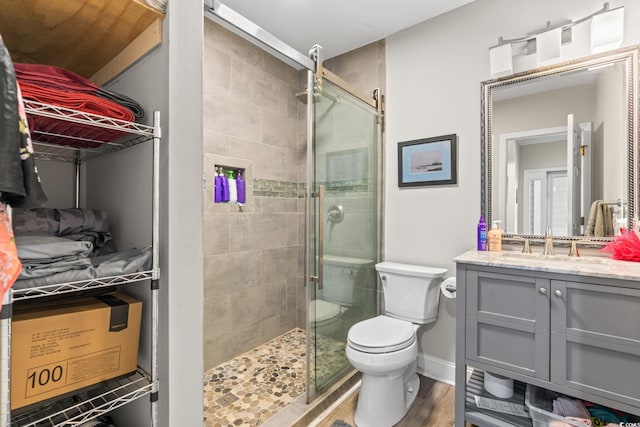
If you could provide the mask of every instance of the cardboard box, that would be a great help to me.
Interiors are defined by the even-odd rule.
[[[14,305],[14,314],[12,320],[11,363],[11,409],[15,409],[135,371],[137,366],[142,303],[120,292],[92,297],[72,297],[50,301],[38,301]]]

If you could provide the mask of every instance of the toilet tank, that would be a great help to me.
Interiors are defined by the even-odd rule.
[[[440,284],[448,269],[389,262],[378,263],[375,267],[382,281],[385,309],[385,315],[418,324],[426,324],[437,320],[440,291]]]
[[[319,291],[319,296],[324,300],[338,304],[346,307],[359,304],[359,300],[358,295],[361,295],[362,291],[366,286],[371,287],[375,286],[375,275],[373,267],[374,261],[369,259],[365,259],[330,255],[324,255],[323,274],[323,289]]]

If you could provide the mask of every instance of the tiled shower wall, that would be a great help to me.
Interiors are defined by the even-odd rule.
[[[203,154],[206,186],[204,220],[204,368],[209,369],[295,327],[306,327],[305,290],[303,281],[304,235],[304,183],[306,179],[306,107],[295,98],[295,93],[303,90],[306,83],[306,72],[297,71],[255,46],[205,18],[204,83],[203,105],[204,115],[204,133]],[[368,95],[378,86],[385,93],[385,43],[380,41],[325,62],[325,66]],[[213,203],[213,177],[216,164],[246,169],[247,202],[240,213],[237,206]]]
[[[296,100],[298,72],[257,47],[205,18],[204,83],[204,165],[206,185],[204,221],[204,368],[208,369],[269,340],[301,324],[298,320],[298,299],[304,296],[303,275],[304,210],[302,180],[306,158],[305,132],[306,120],[298,120],[298,111],[304,112],[304,106]],[[215,164],[245,169],[247,200],[241,211],[237,205],[213,203],[213,178]]]

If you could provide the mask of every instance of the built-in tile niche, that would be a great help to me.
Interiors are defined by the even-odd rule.
[[[213,187],[214,195],[214,203],[237,204],[242,207],[246,202],[246,197],[245,168],[216,164],[214,166],[214,183]]]

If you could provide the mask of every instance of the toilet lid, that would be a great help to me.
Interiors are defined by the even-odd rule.
[[[341,312],[341,306],[337,304],[332,303],[322,300],[312,300],[309,306],[309,318],[312,323],[318,323],[337,317]]]
[[[351,347],[362,352],[373,353],[386,353],[401,350],[408,347],[414,343],[416,339],[414,325],[409,322],[381,315],[374,318],[368,319],[357,323],[351,327],[348,333],[348,342]]]

